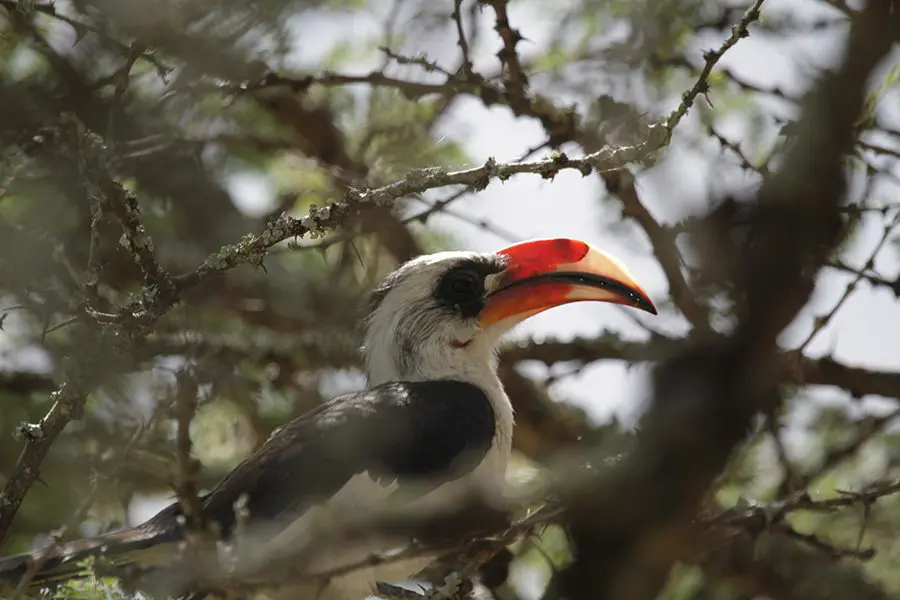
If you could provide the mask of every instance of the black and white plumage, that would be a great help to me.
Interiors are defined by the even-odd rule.
[[[572,301],[593,300],[623,303],[654,312],[653,305],[619,262],[582,242],[563,239],[528,241],[494,253],[446,252],[416,258],[389,275],[373,294],[363,346],[369,389],[337,397],[275,431],[267,441],[202,498],[204,515],[227,539],[235,524],[234,502],[245,499],[250,523],[274,543],[297,541],[327,514],[358,515],[398,500],[413,506],[436,499],[451,503],[472,488],[487,494],[500,492],[512,443],[514,412],[497,374],[496,345],[502,335],[515,324],[545,309]],[[52,552],[33,583],[37,584],[77,573],[76,562],[89,555],[102,553],[113,561],[144,563],[140,552],[182,540],[183,520],[176,502],[138,527],[70,543]],[[371,592],[375,580],[396,581],[415,573],[424,563],[409,560],[389,568],[352,573],[332,581],[327,598],[360,598]],[[374,538],[370,543],[329,556],[327,552],[309,569],[321,571],[389,549]],[[22,555],[0,560],[0,581],[16,582],[25,571],[33,555]]]

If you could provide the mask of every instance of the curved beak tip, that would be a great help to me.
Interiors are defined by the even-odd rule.
[[[646,294],[644,294],[634,299],[632,306],[637,309],[642,310],[649,313],[653,315],[658,315],[658,311],[654,304]]]

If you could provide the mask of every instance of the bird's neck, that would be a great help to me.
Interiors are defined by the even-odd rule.
[[[495,349],[495,341],[486,337],[481,340],[474,340],[465,347],[459,347],[446,340],[432,339],[423,344],[381,342],[377,339],[368,339],[366,345],[366,368],[370,386],[399,381],[429,381],[445,379],[470,383],[484,391],[490,401],[497,423],[494,445],[495,458],[499,469],[504,470],[510,452],[514,422],[514,411],[497,373],[498,361]]]

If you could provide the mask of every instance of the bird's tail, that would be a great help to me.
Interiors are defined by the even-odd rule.
[[[90,570],[84,566],[84,560],[93,557],[103,557],[119,568],[139,560],[143,566],[148,558],[142,555],[156,542],[152,538],[136,528],[112,532],[101,536],[73,541],[48,549],[40,549],[27,553],[0,559],[0,591],[4,586],[15,588],[26,577],[30,588],[43,587],[73,579],[87,576]],[[135,554],[143,550],[139,559]]]

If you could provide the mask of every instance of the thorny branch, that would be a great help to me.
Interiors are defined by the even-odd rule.
[[[692,106],[698,95],[705,94],[709,91],[709,77],[713,69],[725,53],[741,39],[749,36],[749,25],[759,19],[761,8],[765,0],[754,0],[753,4],[748,8],[738,23],[733,26],[731,35],[716,49],[705,52],[703,56],[705,63],[695,83],[682,97],[681,103],[676,107],[666,120],[666,126],[670,134]]]
[[[405,179],[378,188],[367,190],[350,190],[344,199],[335,201],[323,207],[312,206],[304,217],[295,218],[284,215],[270,220],[263,232],[257,235],[248,235],[240,243],[225,247],[209,257],[195,271],[174,278],[176,294],[193,287],[211,276],[244,263],[260,265],[268,249],[286,239],[309,235],[316,237],[336,228],[348,217],[367,205],[389,206],[398,199],[440,187],[463,185],[476,190],[484,189],[493,179],[503,181],[516,174],[531,173],[549,179],[564,170],[577,170],[586,175],[592,172],[604,172],[617,169],[630,162],[640,160],[660,142],[660,135],[651,135],[647,142],[639,145],[603,149],[579,158],[571,158],[564,154],[558,154],[547,159],[523,163],[499,163],[491,159],[479,167],[457,171],[435,168],[411,172]],[[140,318],[154,319],[152,312],[145,312]]]
[[[405,197],[444,186],[464,186],[465,190],[480,190],[495,178],[503,181],[514,174],[534,173],[550,179],[563,168],[601,174],[609,189],[621,198],[626,216],[632,216],[644,228],[669,282],[674,302],[698,331],[709,332],[709,309],[696,299],[682,271],[674,228],[659,223],[639,198],[633,176],[622,167],[639,161],[668,144],[673,130],[700,95],[708,93],[708,77],[726,51],[748,34],[748,26],[758,18],[762,0],[755,1],[719,48],[704,54],[705,64],[696,82],[663,124],[651,127],[646,141],[633,147],[608,148],[598,134],[581,124],[574,110],[560,109],[552,102],[528,89],[528,79],[515,47],[523,36],[510,26],[506,1],[485,1],[495,9],[496,29],[504,45],[499,54],[504,66],[503,88],[473,72],[461,15],[462,2],[456,0],[453,16],[464,61],[459,73],[445,70],[425,58],[407,59],[388,50],[387,55],[402,64],[417,66],[446,77],[445,83],[424,84],[387,76],[383,71],[355,76],[329,73],[297,79],[270,76],[246,87],[252,89],[286,82],[296,92],[305,92],[311,85],[337,86],[363,83],[371,86],[392,86],[413,99],[436,93],[449,99],[461,94],[477,95],[487,105],[508,104],[515,114],[533,116],[544,126],[552,145],[574,141],[589,153],[579,159],[560,154],[538,162],[499,164],[488,160],[483,166],[454,172],[442,168],[414,171],[398,182],[374,188],[348,189],[344,196],[322,208],[310,207],[309,214],[298,219],[283,214],[270,220],[259,233],[249,234],[239,243],[224,247],[208,256],[198,269],[170,278],[156,259],[152,242],[144,229],[137,196],[117,183],[114,165],[104,163],[104,151],[97,152],[98,163],[90,168],[91,177],[84,178],[93,193],[93,238],[99,244],[98,222],[106,213],[115,216],[125,234],[122,241],[144,278],[144,286],[117,310],[99,313],[96,304],[103,265],[92,251],[84,288],[90,318],[85,320],[97,330],[88,336],[85,345],[107,347],[114,353],[134,350],[134,342],[150,356],[163,351],[186,351],[190,347],[239,354],[245,349],[208,340],[176,340],[151,334],[157,322],[193,288],[245,262],[261,267],[269,249],[294,237],[316,237],[341,227],[365,206],[389,207]],[[56,402],[40,423],[23,427],[26,446],[0,497],[0,538],[3,537],[53,440],[71,418],[76,418],[96,380],[85,368],[97,356],[74,360],[65,371],[65,381],[51,396]],[[540,360],[544,362],[615,360],[664,362],[668,368],[686,351],[682,343],[654,338],[651,342],[628,342],[603,336],[595,340],[576,340],[573,344],[554,342],[529,343],[505,349],[501,359],[507,373],[517,361]],[[755,536],[748,547],[755,548],[758,531],[751,531],[761,513],[770,527],[761,535],[772,554],[815,563],[816,558],[800,551],[804,543],[829,551],[830,545],[815,537],[785,529],[784,516],[798,510],[827,510],[870,504],[882,496],[898,491],[895,484],[813,502],[808,497],[793,498],[787,505],[746,508],[730,522]],[[761,361],[762,381],[832,384],[850,390],[855,395],[900,396],[900,374],[848,366],[829,358],[811,359],[801,355],[774,354]],[[773,566],[748,549],[747,536],[742,533],[728,541],[718,556],[710,556],[711,542],[695,556],[684,558],[707,565],[716,562],[726,580],[733,580],[738,589],[778,580],[777,586],[752,591],[772,597],[817,598],[814,593],[793,594],[786,578],[743,577],[742,569],[763,573]],[[194,465],[187,433],[196,403],[196,390],[179,403],[177,447],[183,469],[183,490],[188,505],[197,499],[190,477]],[[769,324],[756,333],[764,337],[786,320],[803,300],[805,290],[789,300],[788,307],[759,321],[759,306],[767,306],[765,294],[753,289],[753,273],[746,277],[752,296],[744,322]],[[623,565],[629,560],[640,562],[643,545],[659,541],[643,537],[640,526],[626,533],[638,541],[622,544],[612,562],[610,582],[624,577],[626,586],[631,582]],[[130,67],[139,57],[161,69],[153,54],[143,44],[120,44],[120,49],[129,56],[128,68],[101,84],[116,83],[116,102],[121,101]],[[889,417],[873,423],[848,444],[829,453],[821,469],[830,468],[889,423]],[[851,568],[834,570],[841,588],[854,589],[861,597],[883,597]],[[48,390],[48,380],[41,378],[1,378],[11,389]],[[624,524],[632,521],[641,508],[620,507],[600,491],[600,505],[610,502],[609,519],[621,514]],[[610,495],[622,481],[637,486],[652,470],[635,469],[634,480],[619,473],[610,474]],[[896,283],[869,273],[872,260],[861,270],[854,270],[858,278],[897,289]],[[38,11],[79,28],[82,25],[56,13],[52,5],[34,4]],[[649,450],[642,448],[629,465],[642,467],[652,449],[665,447],[666,437]],[[719,141],[739,157],[744,167],[754,168],[737,146],[711,131]],[[791,182],[784,183],[784,170],[771,174],[766,168],[754,169],[770,182],[781,177],[779,184],[791,189]],[[447,205],[437,202],[433,208],[400,222],[423,220]],[[566,433],[566,442],[580,439],[586,426],[584,422]],[[707,344],[730,351],[728,340],[712,334]],[[349,361],[342,350],[334,356],[316,357],[324,362]],[[750,86],[726,69],[726,77],[750,90]],[[272,354],[291,355],[296,349],[272,348]],[[21,3],[0,0],[1,5],[18,11]],[[666,531],[663,542],[678,538],[680,531]],[[770,187],[760,201],[778,196]],[[729,395],[733,390],[725,385],[728,394],[717,387],[715,396]],[[784,96],[780,89],[754,91]],[[846,115],[846,105],[828,108]],[[834,140],[824,140],[822,147],[834,149]],[[849,269],[837,258],[833,263],[838,269]],[[590,550],[591,535],[580,537]],[[799,543],[784,539],[785,535],[799,536]],[[746,400],[741,390],[733,394],[738,400]],[[665,564],[640,565],[662,570]],[[717,364],[724,359],[714,355],[709,362]],[[744,373],[729,363],[730,373]],[[681,383],[666,391],[676,395]],[[867,64],[853,66],[865,74]],[[684,489],[672,485],[673,493],[684,492]],[[586,568],[598,563],[583,559]],[[754,401],[756,389],[745,394]],[[95,33],[116,41],[99,29]],[[240,64],[240,72],[253,72]],[[765,232],[766,218],[759,219]],[[734,415],[724,415],[727,424]]]
[[[42,566],[58,548],[68,531],[80,525],[97,499],[100,488],[99,483],[102,478],[114,477],[127,463],[134,448],[148,429],[146,425],[137,426],[135,431],[111,466],[106,469],[104,473],[94,473],[92,477],[92,485],[87,495],[79,505],[66,525],[53,532],[49,541],[44,548],[30,564],[13,592],[10,600],[16,600],[26,592],[28,585]]]
[[[518,43],[524,39],[519,31],[511,27],[507,10],[507,0],[480,0],[483,4],[490,5],[494,10],[496,17],[495,30],[503,42],[503,46],[497,55],[506,70],[504,79],[506,87],[509,92],[512,103],[524,102],[527,92],[528,79],[523,70],[516,47]]]
[[[472,74],[472,62],[470,56],[470,49],[463,22],[462,7],[463,0],[454,0],[454,7],[452,17],[455,23],[457,31],[457,41],[462,57],[461,71],[467,80]]]
[[[619,360],[632,363],[665,361],[676,355],[687,347],[684,343],[673,339],[656,339],[645,341],[629,341],[612,332],[606,332],[594,338],[575,338],[567,341],[548,339],[537,341],[526,341],[507,345],[501,354],[503,362],[538,361],[548,365],[572,361],[584,364],[601,360]],[[827,357],[818,358],[798,357],[794,352],[786,352],[781,355],[782,381],[802,385],[826,385],[848,390],[857,397],[872,395],[888,397],[900,397],[900,371],[881,371],[848,365]]]
[[[64,382],[50,395],[53,405],[40,423],[27,425],[26,444],[13,471],[8,477],[0,494],[0,541],[4,537],[28,490],[38,476],[41,464],[58,436],[69,422],[80,418],[89,392],[97,382],[102,372],[98,365],[108,368],[116,363],[112,359],[122,347],[122,340],[116,331],[94,321],[100,314],[86,303],[85,310],[88,326],[82,337],[87,348],[69,359],[64,374]],[[96,287],[99,282],[99,272],[97,240],[103,209],[108,208],[119,217],[135,259],[153,279],[148,283],[158,290],[165,289],[164,280],[152,254],[152,243],[144,232],[138,218],[136,202],[109,176],[96,138],[79,134],[77,123],[60,126],[60,136],[51,138],[47,136],[33,140],[29,152],[47,151],[66,162],[66,148],[76,147],[84,151],[77,155],[87,164],[71,165],[84,175],[83,185],[88,196],[92,198],[91,250],[85,287],[89,301],[96,298]]]
[[[569,597],[584,596],[603,598],[655,598],[684,541],[690,539],[690,518],[737,444],[743,439],[756,412],[770,413],[781,403],[777,387],[776,337],[806,302],[813,288],[814,276],[840,238],[839,207],[846,184],[840,162],[853,145],[853,125],[862,108],[864,87],[869,74],[891,47],[895,34],[890,5],[871,2],[853,23],[843,64],[834,74],[826,76],[806,100],[798,140],[778,170],[762,184],[754,211],[752,244],[739,249],[734,261],[741,301],[735,333],[725,342],[711,340],[665,363],[656,371],[655,400],[641,427],[641,444],[604,483],[616,478],[617,498],[609,497],[608,488],[596,481],[569,510],[579,560],[562,575],[562,588]],[[692,436],[686,432],[716,430],[716,435]],[[625,496],[631,506],[624,510],[616,499]]]
[[[29,424],[25,431],[26,443],[19,457],[14,470],[8,477],[0,494],[0,541],[5,536],[28,490],[38,477],[41,464],[58,436],[71,420],[79,416],[83,408],[90,385],[86,382],[71,378],[67,383],[61,386],[49,396],[54,403],[50,410],[38,424]]]
[[[874,261],[900,223],[900,212],[884,224],[882,235],[871,252],[860,271],[853,280],[848,283],[843,294],[828,313],[814,318],[813,326],[809,334],[797,348],[796,352],[802,352],[833,318],[858,286],[865,278],[864,271],[871,269],[874,265]]]

